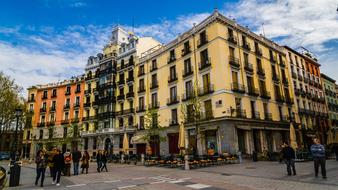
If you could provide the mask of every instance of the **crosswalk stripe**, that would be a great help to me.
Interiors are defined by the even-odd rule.
[[[136,185],[129,185],[131,186],[126,186],[118,187],[118,189],[123,189],[127,188],[136,187]]]
[[[200,184],[193,184],[185,186],[191,188],[196,189],[202,189],[206,188],[211,187],[210,185]]]

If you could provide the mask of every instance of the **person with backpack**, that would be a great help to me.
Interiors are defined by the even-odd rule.
[[[89,163],[90,157],[87,151],[86,149],[81,159],[81,166],[82,170],[81,173],[84,173],[84,170],[86,170],[86,174],[88,174]]]
[[[74,175],[78,175],[79,173],[79,164],[81,157],[82,156],[80,150],[79,152],[77,148],[75,148],[72,154],[73,164]]]
[[[67,150],[64,154],[65,169],[64,173],[65,171],[65,176],[71,176],[70,172],[72,157],[72,155],[69,149],[67,149]]]
[[[41,176],[41,179],[40,186],[43,187],[43,184],[45,176],[45,172],[47,165],[47,161],[44,151],[40,150],[39,150],[37,154],[36,161],[35,159],[36,165],[36,170],[37,176],[36,175],[35,185],[37,186],[40,178]]]
[[[57,148],[56,153],[53,158],[54,171],[55,175],[53,176],[53,180],[52,184],[55,184],[56,182],[56,186],[60,186],[60,183],[61,173],[64,169],[65,166],[64,157],[61,153],[60,149],[58,149]]]

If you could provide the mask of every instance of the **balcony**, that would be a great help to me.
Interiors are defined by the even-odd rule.
[[[56,106],[51,106],[49,110],[51,112],[55,112],[56,110]]]
[[[128,99],[130,99],[134,98],[134,92],[128,92],[126,95],[127,100]]]
[[[119,86],[121,86],[125,84],[125,80],[119,80],[118,83]]]
[[[78,102],[74,104],[73,107],[75,109],[79,109],[80,107],[80,103]]]
[[[204,37],[200,37],[200,39],[198,39],[197,44],[197,48],[199,48],[203,46],[208,43],[208,38],[206,34]]]
[[[51,98],[56,98],[57,96],[57,94],[55,93],[51,95]]]
[[[287,86],[289,83],[287,78],[283,77],[282,78],[282,83]]]
[[[252,96],[259,96],[259,92],[258,88],[250,87],[248,87],[248,94]]]
[[[262,119],[260,117],[260,112],[256,111],[253,113],[252,114],[252,119],[256,119],[258,120]]]
[[[50,121],[45,124],[48,126],[54,126],[55,125],[55,121]]]
[[[298,96],[301,94],[301,89],[297,88],[295,88],[295,95]]]
[[[249,43],[245,42],[244,42],[242,46],[243,49],[249,51],[251,50]]]
[[[70,120],[68,119],[63,119],[65,120],[61,120],[61,124],[69,124]]]
[[[261,67],[257,67],[257,75],[261,76],[265,76],[265,72],[263,68]]]
[[[174,55],[170,55],[172,56],[168,57],[167,62],[167,64],[170,64],[176,61],[176,56]]]
[[[234,57],[235,56],[229,56],[229,64],[234,67],[236,68],[240,68],[239,59]]]
[[[131,83],[134,82],[134,77],[132,76],[127,78],[127,83]]]
[[[200,116],[200,120],[205,121],[209,120],[214,119],[214,116],[212,110],[205,110],[205,112],[202,112]]]
[[[116,101],[114,96],[112,95],[107,95],[103,97],[100,97],[100,99],[99,104],[102,105],[108,104],[111,103],[115,103]]]
[[[182,49],[182,55],[180,56],[184,57],[184,56],[189,54],[190,52],[191,54],[190,45],[189,47]]]
[[[285,101],[285,99],[282,95],[278,94],[276,96],[276,101],[280,103],[286,102]]]
[[[227,40],[229,41],[227,42],[229,42],[236,45],[237,43],[237,39],[235,39],[233,35],[230,35]]]
[[[174,76],[169,76],[168,79],[168,83],[170,83],[174,82],[178,80],[176,73]]]
[[[298,76],[298,80],[301,81],[303,81],[303,79],[302,75],[299,74]]]
[[[207,84],[209,85],[205,85],[205,86],[198,89],[198,95],[200,96],[209,95],[207,94],[212,94],[214,91],[214,85],[212,84]]]
[[[138,92],[138,93],[142,93],[145,92],[145,88],[143,87],[139,87]]]
[[[285,102],[290,105],[294,104],[294,102],[292,98],[291,99],[290,95],[286,95],[285,98]]]
[[[296,73],[292,71],[292,78],[297,79],[297,73]]]
[[[268,121],[272,121],[272,113],[265,113],[264,115],[264,119]]]
[[[28,102],[35,102],[35,98],[33,97],[34,98],[30,98],[29,97]]]
[[[91,106],[91,103],[90,102],[86,102],[85,104],[84,102],[84,107],[87,108]]]
[[[305,98],[307,94],[305,90],[301,89],[301,95],[304,99]]]
[[[261,92],[260,97],[264,99],[271,99],[271,95],[270,92],[269,92],[265,90],[261,90]]]
[[[70,104],[65,104],[64,106],[64,110],[70,109]]]
[[[146,106],[145,105],[141,105],[143,106],[136,107],[136,111],[137,113],[146,111]]]
[[[286,67],[285,62],[286,61],[280,61],[280,66],[284,68]]]
[[[199,64],[199,70],[201,70],[211,67],[211,63],[210,59],[211,61],[210,57],[206,59],[200,63]]]
[[[246,114],[246,110],[242,109],[238,109],[238,110],[235,109],[231,111],[231,115],[232,117],[241,118],[247,118]]]
[[[170,119],[169,122],[169,126],[174,126],[179,124],[177,119]]]
[[[72,120],[71,118],[71,123],[78,123],[79,122],[79,118],[73,118]]]
[[[144,71],[140,71],[139,69],[138,76],[139,77],[140,77],[146,74],[145,73]]]
[[[44,95],[43,97],[42,95],[42,100],[49,98],[46,96],[48,95]]]
[[[172,96],[174,97],[167,98],[167,104],[168,106],[171,105],[179,103],[179,96]]]
[[[92,102],[92,106],[95,107],[99,105],[99,104],[98,100],[94,100],[94,102]]]
[[[186,91],[182,96],[182,101],[187,101],[193,98],[194,97],[194,93],[192,89],[191,91]]]
[[[151,86],[150,84],[150,89],[154,89],[158,88],[158,81],[152,81]]]
[[[75,92],[76,94],[81,92],[81,89],[76,89]]]
[[[272,80],[276,82],[279,82],[279,78],[277,74],[273,73]]]
[[[232,84],[232,91],[239,93],[245,93],[245,86],[241,84],[234,82]]]
[[[193,75],[193,71],[191,67],[189,70],[185,70],[181,73],[183,73],[182,76],[184,78],[188,77]]]
[[[290,118],[287,116],[283,115],[282,117],[281,115],[280,121],[285,122],[290,122]]]
[[[261,57],[262,55],[262,49],[258,48],[256,48],[255,51],[256,56],[257,56]]]
[[[247,62],[246,61],[244,68],[246,71],[252,73],[253,71],[253,65]]]
[[[125,99],[125,95],[123,94],[117,96],[117,101],[123,101]]]
[[[270,62],[272,63],[276,63],[277,61],[276,57],[272,56],[270,56]]]
[[[157,66],[157,64],[153,65],[151,65],[150,70],[150,72],[152,72],[158,69]]]
[[[89,95],[90,94],[92,90],[90,89],[88,89],[84,91],[85,95]]]
[[[47,109],[45,108],[47,107],[43,107],[41,108],[40,109],[40,113],[45,113]]]
[[[37,127],[45,127],[46,125],[46,123],[44,121],[42,122],[37,123]]]
[[[65,95],[70,95],[71,93],[71,91],[67,91],[66,90]]]
[[[148,105],[149,109],[158,109],[160,107],[160,103],[158,102],[152,102],[152,103]]]
[[[115,116],[115,113],[111,111],[104,111],[106,112],[99,113],[97,117],[97,118],[101,120],[108,119]]]

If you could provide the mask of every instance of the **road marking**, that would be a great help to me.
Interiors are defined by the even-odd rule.
[[[74,185],[70,185],[66,186],[67,188],[71,187],[75,187],[84,186],[87,184],[76,184]]]
[[[129,185],[131,186],[126,186],[118,187],[118,189],[123,189],[127,188],[136,187],[136,185]]]
[[[132,180],[136,180],[145,179],[147,177],[140,177],[136,178],[132,178]]]
[[[104,181],[104,183],[111,183],[120,182],[122,180],[115,180],[111,181]]]
[[[175,184],[176,183],[181,183],[185,181],[182,180],[178,180],[174,181],[170,181],[169,183]]]
[[[188,177],[186,178],[181,178],[178,180],[188,180],[193,178]]]
[[[200,184],[191,184],[193,185],[188,185],[185,187],[189,187],[195,189],[201,189],[211,187],[210,185]]]

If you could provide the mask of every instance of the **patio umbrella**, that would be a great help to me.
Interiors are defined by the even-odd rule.
[[[290,124],[290,143],[291,147],[295,149],[297,148],[297,144],[296,139],[295,129],[292,122]]]
[[[128,138],[127,133],[124,133],[123,144],[123,150],[127,155],[129,148],[129,142]]]
[[[178,146],[180,147],[177,147],[181,150],[183,150],[185,147],[185,130],[183,125],[181,123],[179,130],[179,139]]]

